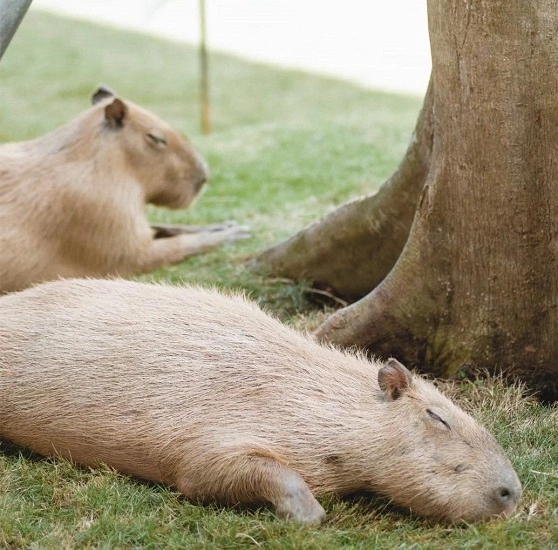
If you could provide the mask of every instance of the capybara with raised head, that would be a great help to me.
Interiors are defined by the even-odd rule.
[[[180,261],[187,256],[207,250],[223,242],[246,236],[246,229],[231,223],[191,232],[173,231],[169,234],[164,228],[151,228],[145,217],[144,209],[146,202],[178,209],[188,207],[198,194],[207,178],[207,167],[202,157],[186,139],[166,123],[139,106],[114,96],[109,89],[102,87],[92,96],[93,106],[62,127],[33,140],[0,145],[0,293],[21,289],[36,282],[65,277],[117,275],[126,276],[150,271],[164,265]]]
[[[0,298],[0,436],[44,455],[60,455],[83,465],[107,464],[124,473],[174,486],[189,499],[230,503],[271,503],[280,517],[311,523],[323,520],[324,511],[314,495],[370,490],[384,495],[418,514],[441,521],[475,521],[512,513],[521,494],[521,485],[504,451],[487,431],[424,379],[412,374],[394,359],[384,364],[318,344],[302,334],[285,326],[242,297],[195,288],[160,286],[117,280],[68,280],[48,283]]]

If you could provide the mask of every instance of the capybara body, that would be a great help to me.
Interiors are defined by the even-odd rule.
[[[93,96],[93,106],[65,125],[34,140],[0,145],[0,293],[22,289],[36,282],[66,277],[118,275],[123,276],[146,272],[244,235],[245,231],[229,224],[216,231],[174,235],[168,238],[157,239],[144,214],[145,203],[151,203],[172,208],[184,208],[190,205],[207,179],[207,168],[204,160],[189,142],[169,125],[139,106],[114,96],[110,90],[101,87]]]
[[[242,297],[200,289],[157,286],[118,280],[68,280],[47,283],[0,298],[0,436],[44,455],[56,454],[86,465],[107,464],[127,474],[172,485],[189,498],[234,503],[272,503],[279,516],[305,522],[319,522],[325,513],[313,495],[368,490],[378,492],[421,515],[441,521],[476,521],[512,512],[520,496],[521,486],[511,464],[492,436],[430,383],[410,373],[395,360],[381,363],[317,344],[304,335],[281,324]]]

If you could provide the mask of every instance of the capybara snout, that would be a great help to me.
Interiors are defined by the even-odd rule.
[[[422,516],[443,521],[477,521],[512,513],[521,495],[521,485],[508,458],[493,437],[472,418],[443,395],[429,382],[413,374],[393,358],[385,363],[317,344],[306,336],[279,323],[244,298],[196,288],[181,288],[115,280],[67,280],[48,283],[0,298],[0,435],[45,455],[56,453],[85,465],[105,463],[126,474],[173,485],[188,498],[229,503],[272,503],[278,516],[312,524],[322,520],[325,512],[315,497],[328,493],[345,494],[359,490],[375,491]]]

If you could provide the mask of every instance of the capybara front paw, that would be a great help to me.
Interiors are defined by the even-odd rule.
[[[228,242],[232,242],[243,239],[246,239],[250,237],[250,226],[243,226],[239,225],[235,226],[223,230],[221,234],[224,236],[224,241]]]

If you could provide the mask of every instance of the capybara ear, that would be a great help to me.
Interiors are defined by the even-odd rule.
[[[107,121],[111,126],[115,128],[119,128],[123,127],[124,123],[128,110],[126,104],[121,100],[115,97],[112,102],[105,107],[105,117]]]
[[[103,99],[109,98],[110,97],[114,97],[116,94],[109,87],[104,85],[100,85],[96,92],[92,95],[91,100],[92,105],[94,105]]]
[[[378,377],[379,388],[384,392],[386,401],[393,401],[399,398],[411,385],[411,374],[406,367],[394,358],[390,358],[384,366],[379,370]]]

